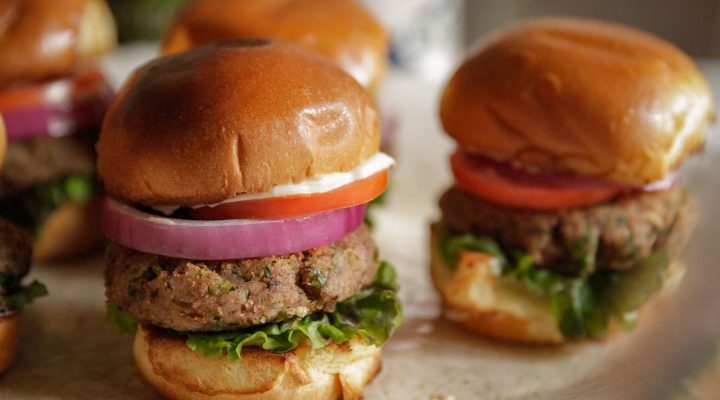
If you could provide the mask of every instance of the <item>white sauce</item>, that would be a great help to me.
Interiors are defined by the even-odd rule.
[[[319,175],[294,184],[283,184],[272,187],[269,191],[260,193],[245,193],[222,201],[218,203],[194,205],[190,208],[212,207],[226,203],[241,201],[253,200],[277,197],[284,197],[298,195],[305,195],[328,192],[349,184],[355,181],[364,179],[389,168],[395,164],[394,160],[386,154],[382,153],[377,153],[350,171]],[[152,206],[152,208],[161,212],[167,215],[171,214],[179,208],[179,206]]]

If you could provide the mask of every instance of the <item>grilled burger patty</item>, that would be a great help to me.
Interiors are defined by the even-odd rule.
[[[335,244],[320,247],[300,253],[240,260],[216,261],[194,261],[165,257],[138,252],[109,242],[107,255],[106,288],[109,301],[117,304],[140,322],[178,331],[214,331],[233,330],[298,316],[302,317],[318,310],[331,311],[336,304],[372,283],[377,270],[376,247],[367,228],[362,226]]]
[[[11,293],[18,288],[21,280],[27,273],[30,266],[31,256],[31,245],[27,235],[6,220],[0,218],[0,296]]]
[[[444,193],[440,200],[444,223],[453,233],[472,233],[479,236],[487,235],[497,240],[506,251],[520,250],[532,256],[536,266],[568,273],[589,272],[598,269],[628,270],[656,249],[666,248],[672,253],[681,248],[688,237],[697,215],[697,204],[683,188],[677,188],[666,191],[626,195],[596,206],[552,211],[542,211],[514,209],[491,203],[453,187]]]
[[[55,138],[38,138],[20,141],[13,141],[8,144],[7,151],[0,178],[0,197],[4,197],[41,183],[53,181],[72,174],[93,174],[95,169],[95,153],[93,148],[96,135],[86,134],[79,134]]]

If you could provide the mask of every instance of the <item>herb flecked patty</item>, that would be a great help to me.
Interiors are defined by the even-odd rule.
[[[471,233],[478,236],[488,236],[498,241],[505,251],[511,252],[517,250],[530,255],[536,266],[568,273],[589,273],[597,269],[625,270],[630,269],[654,250],[665,249],[672,253],[683,247],[697,215],[697,204],[683,188],[677,188],[665,191],[621,196],[609,202],[589,207],[550,211],[523,210],[505,207],[488,202],[471,195],[458,188],[454,187],[444,193],[440,200],[444,223],[454,234]]]
[[[5,197],[39,184],[55,181],[69,175],[93,175],[95,168],[95,154],[93,146],[97,136],[84,134],[55,138],[36,138],[27,140],[10,142],[0,176],[0,196]]]
[[[337,243],[294,254],[239,260],[213,261],[193,261],[159,256],[135,251],[112,243],[108,243],[106,281],[108,299],[130,314],[139,322],[177,331],[213,331],[232,330],[277,321],[296,316],[302,317],[316,311],[332,311],[337,303],[371,284],[377,272],[376,248],[366,227],[362,226]]]

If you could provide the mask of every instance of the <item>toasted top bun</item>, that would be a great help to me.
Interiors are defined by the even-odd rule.
[[[0,80],[0,87],[4,87],[12,84],[39,81],[69,74],[80,63],[103,54],[113,48],[116,42],[116,32],[112,14],[104,0],[8,0],[0,2]]]
[[[98,171],[108,193],[121,199],[151,205],[190,205],[217,202],[242,193],[264,192],[275,185],[301,181],[313,175],[350,170],[377,152],[379,144],[379,119],[369,96],[357,82],[325,58],[299,46],[262,39],[242,39],[208,45],[184,53],[155,60],[137,70],[122,89],[106,115],[98,144]]]
[[[352,0],[194,0],[179,12],[163,42],[163,53],[168,54],[180,52],[196,46],[219,40],[247,37],[267,37],[285,40],[302,45],[327,56],[356,79],[372,93],[377,89],[385,68],[388,42],[387,34],[377,20],[359,4]]]
[[[289,353],[277,354],[254,347],[243,348],[241,360],[229,361],[225,357],[208,358],[188,348],[183,338],[176,335],[169,335],[154,328],[145,327],[138,330],[134,344],[134,358],[141,375],[160,393],[168,399],[178,400],[333,400],[337,399],[356,400],[362,398],[363,388],[375,377],[380,367],[380,348],[373,346],[366,346],[359,337],[340,345],[332,344],[316,350],[305,344]]]
[[[624,184],[642,184],[662,178],[689,154],[702,146],[706,128],[713,116],[714,108],[708,84],[692,60],[672,44],[644,32],[627,27],[598,21],[575,19],[543,19],[507,30],[492,37],[461,65],[447,85],[441,101],[440,114],[445,131],[466,150],[530,169],[598,177]]]

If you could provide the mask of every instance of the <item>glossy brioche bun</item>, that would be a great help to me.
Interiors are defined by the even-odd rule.
[[[18,338],[20,327],[20,314],[15,314],[5,317],[0,317],[0,374],[6,371],[11,365],[16,357],[18,344]]]
[[[223,357],[211,359],[189,349],[182,337],[168,335],[154,328],[144,327],[138,330],[134,344],[135,362],[142,376],[162,395],[172,400],[299,400],[303,399],[320,400],[342,399],[349,400],[360,399],[364,388],[378,372],[380,367],[380,349],[374,346],[365,346],[359,338],[341,345],[332,344],[321,349],[313,350],[307,345],[288,353],[276,354],[257,348],[243,349],[241,360],[229,361]]]
[[[692,60],[675,46],[647,33],[631,28],[604,22],[578,19],[541,19],[500,33],[492,37],[461,65],[447,85],[441,101],[440,113],[444,129],[462,147],[472,152],[532,169],[598,177],[625,184],[642,184],[662,178],[689,154],[702,146],[706,128],[713,116],[714,108],[708,84]]]
[[[369,96],[357,82],[323,57],[296,45],[262,39],[243,39],[212,44],[150,62],[135,72],[122,89],[106,114],[97,148],[99,174],[109,194],[124,200],[151,205],[191,205],[218,202],[241,193],[265,192],[275,185],[301,181],[315,175],[350,170],[377,152],[379,144],[379,119]]]
[[[91,250],[99,248],[103,241],[103,236],[100,230],[99,223],[101,212],[102,200],[100,196],[96,197],[85,203],[65,202],[52,212],[38,230],[33,247],[33,262],[46,262],[61,261],[77,255],[84,254]]]
[[[81,63],[99,56],[112,49],[116,42],[116,29],[111,12],[104,0],[9,0],[0,3],[0,82],[0,87],[16,83],[41,81],[70,74]],[[47,45],[52,41],[52,46]]]
[[[431,274],[434,285],[441,296],[445,318],[471,332],[495,339],[518,343],[538,345],[561,344],[569,340],[562,335],[548,303],[544,297],[527,289],[518,282],[499,276],[500,266],[497,259],[485,253],[469,251],[461,252],[457,266],[453,269],[447,266],[439,250],[436,227],[432,225],[430,242],[431,250]],[[670,267],[662,291],[640,309],[641,313],[652,307],[652,303],[675,290],[683,277],[684,267],[682,263],[675,261]],[[611,321],[606,338],[612,338],[621,328]]]
[[[200,45],[219,40],[247,37],[266,37],[284,40],[305,46],[328,57],[357,80],[372,93],[377,89],[385,69],[388,47],[388,37],[380,23],[355,0],[262,0],[195,0],[189,2],[178,14],[164,40],[162,48],[163,54],[173,54]]]

